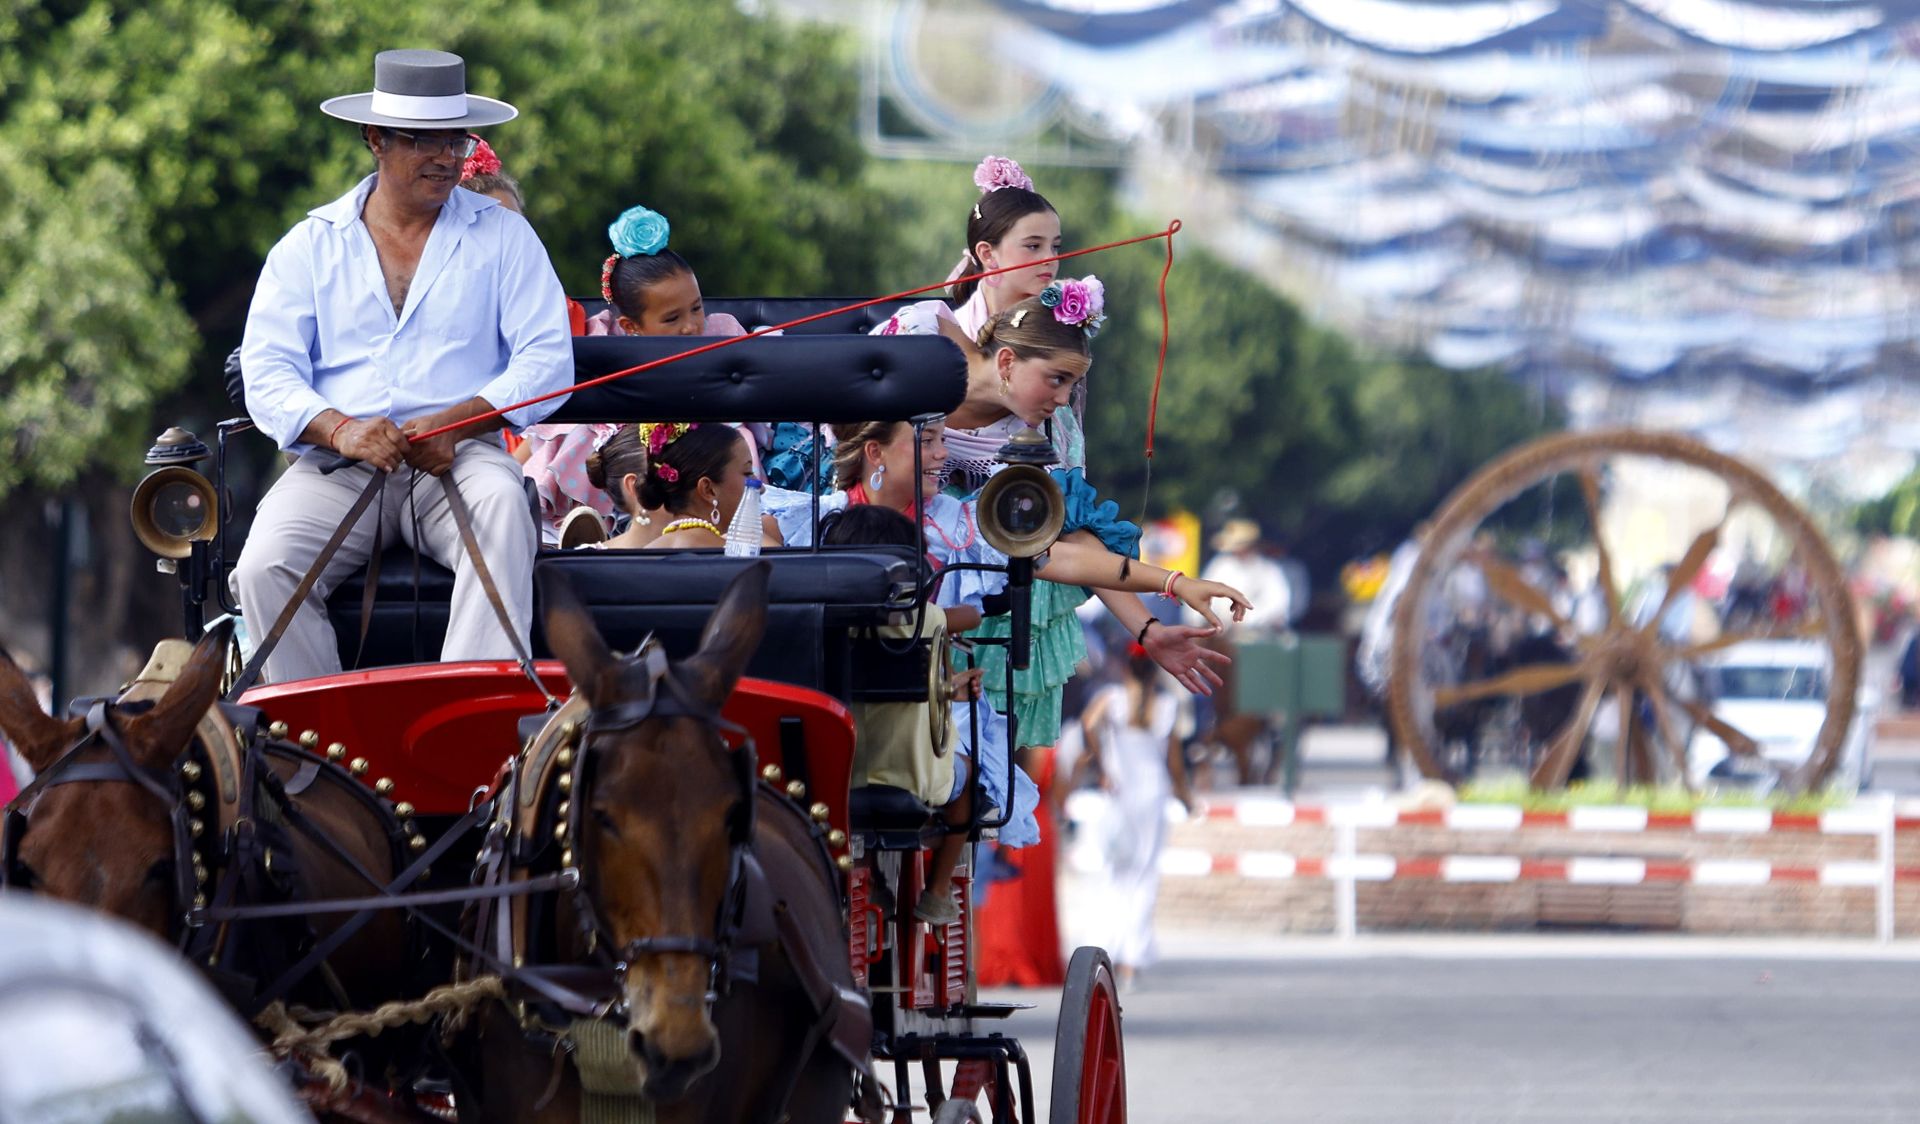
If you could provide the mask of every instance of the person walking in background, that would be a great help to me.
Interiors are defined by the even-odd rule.
[[[1231,657],[1240,644],[1272,638],[1285,631],[1291,618],[1292,588],[1282,567],[1261,551],[1260,525],[1249,519],[1229,520],[1211,541],[1216,553],[1201,572],[1204,580],[1222,582],[1244,592],[1254,608],[1207,641],[1209,647]],[[1225,747],[1235,760],[1237,783],[1244,785],[1273,777],[1279,753],[1271,753],[1266,767],[1257,776],[1253,761],[1255,745],[1269,734],[1267,714],[1239,712],[1240,696],[1237,665],[1224,666],[1224,683],[1210,699],[1211,718],[1201,715],[1201,740]]]
[[[1096,942],[1107,949],[1123,987],[1156,961],[1153,917],[1159,882],[1159,863],[1167,832],[1167,801],[1174,796],[1191,811],[1193,804],[1176,727],[1180,700],[1162,684],[1158,667],[1137,644],[1130,651],[1121,681],[1102,689],[1089,703],[1081,719],[1086,748],[1082,765],[1097,764],[1104,789],[1113,801],[1105,844],[1106,870]]]

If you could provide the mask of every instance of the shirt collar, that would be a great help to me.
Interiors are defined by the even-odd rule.
[[[310,210],[309,216],[321,219],[337,229],[344,229],[360,218],[367,199],[377,182],[378,173],[366,175],[356,186],[336,200]],[[455,218],[471,223],[483,211],[501,205],[493,197],[457,187],[443,208]]]

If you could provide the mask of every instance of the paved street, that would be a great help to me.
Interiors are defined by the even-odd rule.
[[[1893,959],[1864,959],[1868,945],[1599,939],[1441,938],[1363,940],[1359,956],[1329,943],[1171,942],[1172,957],[1123,1000],[1128,1044],[1131,1119],[1140,1122],[1353,1122],[1359,1124],[1470,1122],[1650,1122],[1817,1121],[1842,1124],[1920,1120],[1920,1069],[1912,1061],[1920,1010],[1920,953],[1900,948]],[[1014,1022],[1033,1056],[1041,1097],[1049,1080],[1054,1012],[1050,1002]]]

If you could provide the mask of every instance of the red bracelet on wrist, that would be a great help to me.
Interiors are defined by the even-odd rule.
[[[328,439],[328,445],[332,447],[337,451],[338,447],[335,439],[339,431],[347,424],[355,419],[350,417],[346,417],[330,431]]]
[[[1177,570],[1170,570],[1165,584],[1160,592],[1161,597],[1170,600],[1174,599],[1174,588],[1177,582],[1184,574]]]

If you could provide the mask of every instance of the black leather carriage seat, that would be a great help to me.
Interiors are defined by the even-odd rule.
[[[930,846],[944,834],[943,825],[936,821],[934,810],[906,790],[886,785],[869,785],[851,789],[849,801],[849,819],[852,830],[859,835],[867,848],[886,850],[917,850]]]
[[[919,568],[909,548],[770,550],[761,556],[772,562],[767,634],[747,674],[817,689],[847,700],[854,680],[855,646],[850,631],[884,622],[889,614],[912,608],[917,598]],[[729,558],[714,552],[614,551],[543,551],[538,565],[564,571],[611,647],[631,651],[649,635],[657,636],[675,658],[690,654],[726,584],[751,560]],[[402,546],[383,555],[363,668],[436,660],[445,637],[453,574],[429,559],[420,559],[417,598],[414,555]],[[345,667],[355,666],[365,574],[355,575],[330,595],[328,608]],[[537,604],[533,643],[536,657],[549,656]]]

